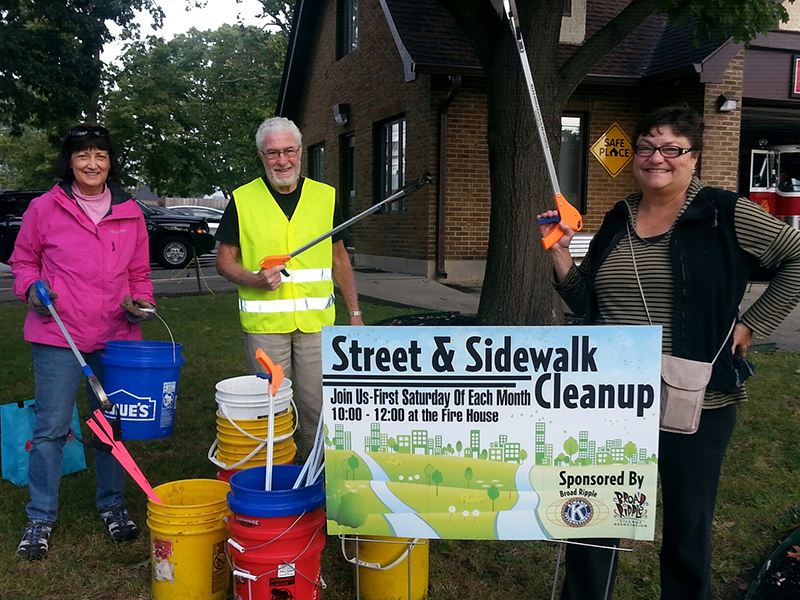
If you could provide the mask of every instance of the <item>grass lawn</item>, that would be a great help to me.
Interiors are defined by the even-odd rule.
[[[766,558],[800,520],[800,355],[789,353],[753,354],[758,374],[748,384],[751,401],[740,410],[739,423],[725,463],[715,526],[714,580],[717,600],[741,599]],[[126,495],[133,516],[144,534],[131,544],[111,544],[94,508],[94,473],[88,453],[89,470],[62,479],[58,522],[52,536],[50,557],[46,561],[30,563],[16,559],[15,552],[25,517],[28,490],[0,480],[0,597],[4,600],[129,600],[150,598],[149,540],[146,528],[146,497],[130,479]],[[247,373],[234,294],[159,299],[159,311],[182,346],[186,362],[181,371],[177,416],[173,436],[159,440],[127,441],[126,445],[153,485],[189,478],[215,478],[216,468],[205,456],[215,436],[214,386],[218,381]],[[433,541],[430,546],[430,597],[435,600],[457,600],[484,597],[550,598],[558,547],[542,542]],[[33,397],[34,384],[29,345],[21,339],[26,306],[0,304],[0,403],[15,402]],[[616,598],[628,600],[658,599],[657,539],[655,544],[638,542],[635,551],[622,555]],[[324,599],[342,600],[355,597],[352,570],[342,557],[339,539],[330,536],[323,557]],[[419,309],[390,307],[360,302],[367,325],[397,315],[425,312]],[[170,340],[163,323],[154,320],[143,325],[145,339]],[[337,323],[347,323],[343,306],[337,305]],[[87,411],[84,397],[78,401],[81,416]]]

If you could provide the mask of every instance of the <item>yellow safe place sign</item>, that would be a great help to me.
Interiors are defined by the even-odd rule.
[[[616,177],[632,159],[633,155],[633,148],[630,140],[617,123],[613,123],[591,147],[591,152],[605,169],[611,177]]]

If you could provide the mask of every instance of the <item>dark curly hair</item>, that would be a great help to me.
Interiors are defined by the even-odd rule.
[[[634,144],[637,144],[640,137],[649,133],[654,129],[663,126],[669,126],[675,134],[683,136],[689,140],[694,151],[701,151],[704,146],[703,137],[704,123],[701,115],[686,105],[676,105],[657,109],[642,119],[636,127],[634,134]]]
[[[117,179],[121,172],[119,158],[107,128],[98,125],[80,124],[70,130],[64,138],[56,163],[56,174],[59,179],[67,181],[74,181],[74,175],[70,166],[70,159],[74,153],[89,149],[104,151],[108,153],[110,162],[109,177]]]

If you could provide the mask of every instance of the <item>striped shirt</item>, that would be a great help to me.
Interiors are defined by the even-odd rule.
[[[656,238],[642,239],[636,233],[636,217],[642,193],[638,192],[625,199],[631,216],[629,231],[632,235],[625,234],[611,251],[597,271],[595,286],[598,304],[597,325],[662,325],[662,353],[672,354],[673,279],[669,250],[669,244],[675,225],[665,234]],[[736,204],[734,214],[735,234],[742,249],[757,259],[762,267],[779,270],[766,290],[740,318],[757,336],[765,337],[774,331],[800,300],[800,232],[773,217],[753,202],[741,197]],[[579,316],[584,314],[589,290],[588,274],[592,271],[595,256],[591,249],[579,267],[573,265],[564,281],[556,284],[556,289],[573,312]],[[744,386],[732,393],[719,390],[707,390],[703,408],[719,408],[746,400],[746,392]],[[694,177],[687,192],[687,198],[678,216],[682,214],[705,184]],[[632,249],[647,307],[646,311],[638,284],[631,253]]]

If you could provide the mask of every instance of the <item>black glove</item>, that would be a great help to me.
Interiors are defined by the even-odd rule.
[[[126,312],[127,320],[131,323],[137,323],[147,321],[151,319],[155,316],[155,308],[152,304],[141,298],[133,300],[130,294],[126,294],[124,301],[120,305]]]
[[[28,289],[26,294],[28,302],[29,308],[38,314],[44,316],[49,316],[50,314],[49,310],[45,304],[36,296],[36,285],[34,282]],[[48,283],[43,280],[40,280],[47,291],[48,291],[51,301],[55,300],[58,296],[55,292],[51,291]]]

